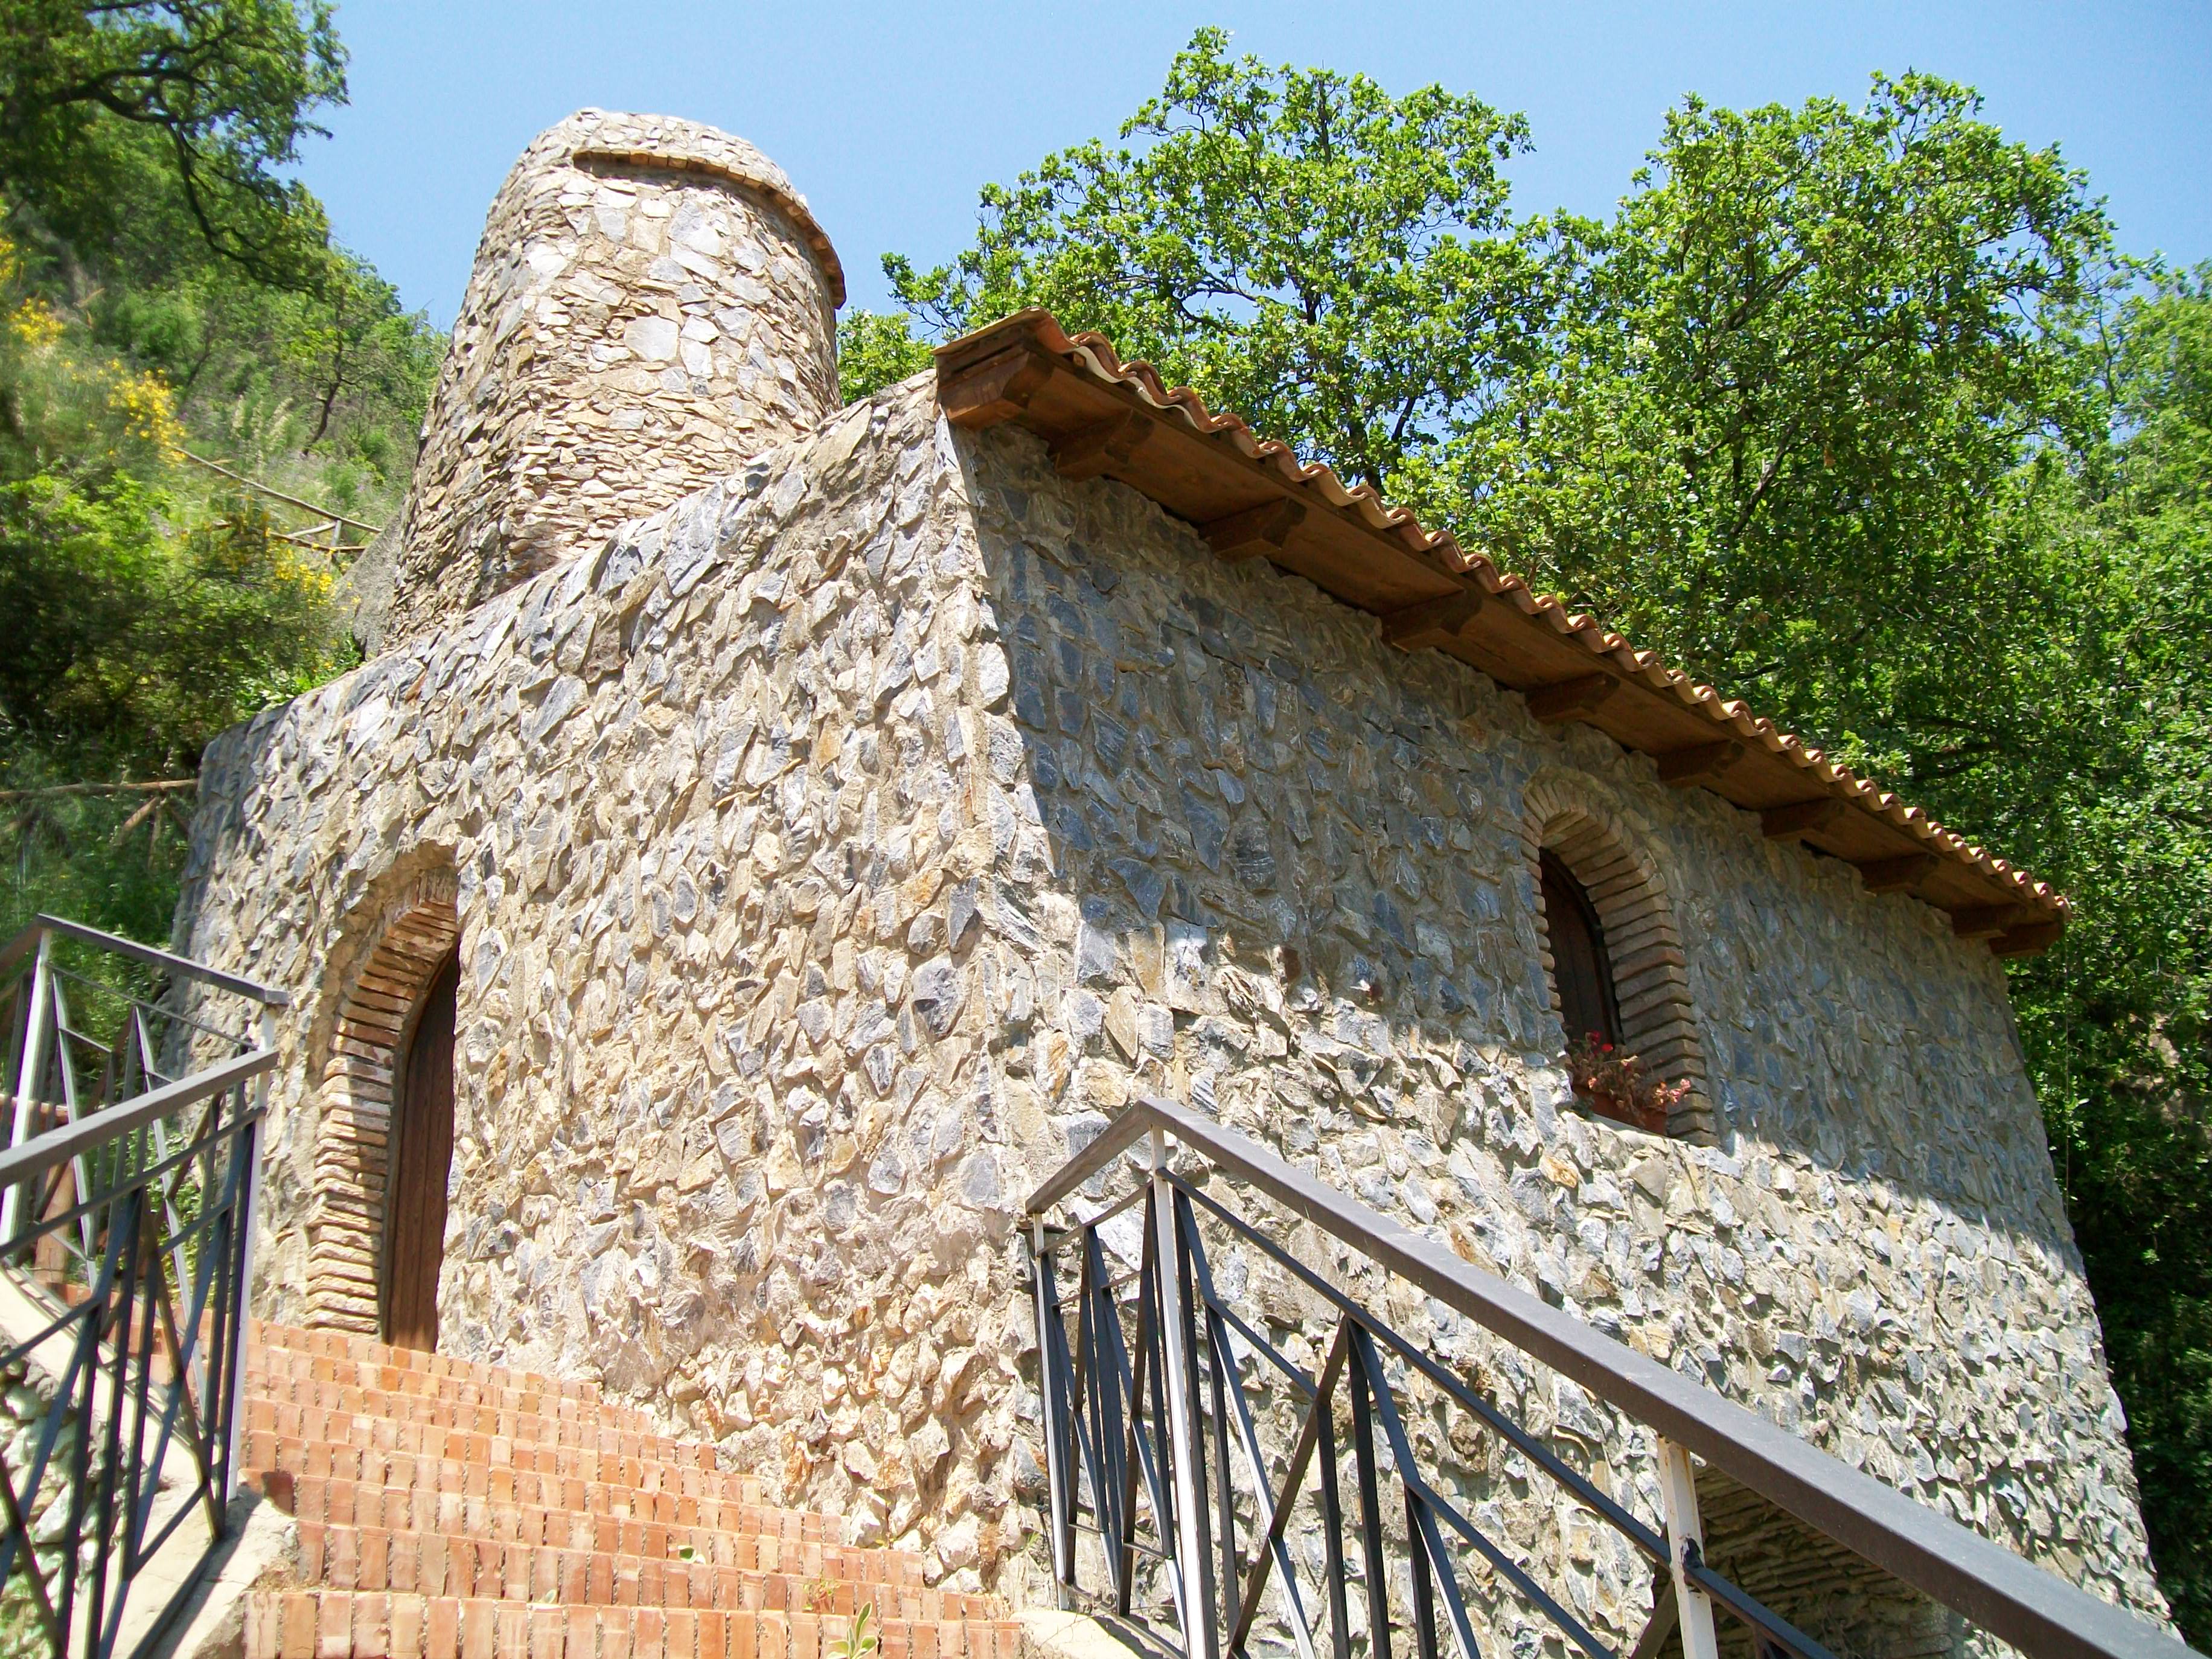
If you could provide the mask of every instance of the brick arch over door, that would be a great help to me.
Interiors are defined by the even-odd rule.
[[[1589,793],[1559,780],[1543,779],[1531,785],[1524,795],[1523,853],[1536,884],[1539,914],[1543,910],[1540,856],[1547,850],[1565,865],[1587,892],[1602,931],[1620,1010],[1622,1044],[1667,1081],[1691,1085],[1690,1094],[1669,1114],[1668,1133],[1677,1138],[1711,1142],[1717,1127],[1707,1092],[1707,1067],[1689,994],[1686,957],[1661,869],[1608,808]],[[1557,1013],[1560,1006],[1547,916],[1542,950],[1546,977]]]
[[[311,1325],[380,1336],[379,1287],[396,1068],[410,1013],[459,939],[455,880],[448,871],[419,875],[347,931],[369,945],[355,957],[337,1000],[321,1085],[308,1228],[307,1303]]]

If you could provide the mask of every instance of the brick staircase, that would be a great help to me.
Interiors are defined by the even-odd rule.
[[[718,1469],[714,1448],[657,1435],[640,1412],[602,1401],[594,1387],[385,1346],[356,1336],[257,1323],[246,1373],[246,1478],[297,1521],[299,1556],[295,1584],[253,1590],[245,1619],[247,1659],[825,1659],[861,1607],[872,1607],[881,1659],[1017,1659],[1019,1628],[998,1597],[929,1589],[915,1553],[848,1544],[838,1518],[764,1505],[755,1477]]]

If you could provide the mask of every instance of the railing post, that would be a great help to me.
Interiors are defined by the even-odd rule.
[[[43,1072],[45,1042],[50,1023],[48,1010],[52,990],[50,960],[52,934],[40,932],[33,968],[25,1037],[20,1068],[15,1082],[15,1107],[9,1146],[20,1146],[30,1138],[34,1109],[33,1090]],[[17,1234],[21,1219],[21,1184],[14,1184],[0,1198],[0,1238],[12,1240]]]
[[[1200,1530],[1203,1516],[1194,1401],[1189,1387],[1188,1335],[1180,1317],[1175,1266],[1179,1260],[1174,1187],[1169,1177],[1165,1133],[1155,1128],[1151,1134],[1152,1206],[1156,1229],[1155,1263],[1164,1351],[1164,1377],[1168,1399],[1176,1511],[1175,1584],[1185,1659],[1217,1659],[1219,1641],[1212,1610],[1200,1589],[1206,1547]]]
[[[1686,1569],[1692,1550],[1702,1563],[1704,1543],[1691,1455],[1686,1449],[1662,1437],[1656,1437],[1660,1462],[1660,1477],[1668,1540],[1669,1564],[1684,1659],[1717,1659],[1717,1650],[1712,1603],[1706,1593],[1687,1577]]]
[[[234,1308],[229,1382],[229,1425],[224,1505],[235,1497],[240,1477],[240,1455],[244,1437],[246,1376],[261,1186],[259,1164],[261,1133],[272,1094],[270,1074],[264,1073],[256,1079],[249,1103],[263,1115],[244,1128],[244,1188],[234,1223],[243,1231],[237,1251],[237,1282],[234,1289]],[[273,1052],[278,1038],[276,1011],[264,1006],[257,1019],[259,1047]],[[247,1107],[250,1097],[241,1088],[239,1105]]]
[[[1069,1498],[1059,1403],[1059,1382],[1052,1363],[1052,1304],[1045,1279],[1050,1269],[1044,1220],[1040,1215],[1032,1218],[1030,1242],[1039,1373],[1040,1401],[1046,1441],[1046,1466],[1049,1500],[1048,1519],[1054,1575],[1055,1607],[1066,1610],[1068,1590],[1073,1580],[1073,1565],[1062,1517],[1069,1512]]]
[[[226,1511],[240,1486],[245,1421],[252,1285],[260,1188],[258,1162],[261,1119],[242,1127],[243,1188],[231,1222],[241,1233],[236,1246],[236,1279],[230,1291],[233,1304],[228,1334],[230,1352],[227,1357],[228,1417],[224,1489],[220,1497]],[[213,1374],[212,1354],[208,1374]]]

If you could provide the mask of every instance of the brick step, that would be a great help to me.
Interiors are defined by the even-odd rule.
[[[281,1474],[264,1485],[273,1502],[304,1522],[375,1528],[391,1533],[442,1533],[524,1547],[550,1546],[670,1560],[684,1547],[717,1567],[785,1573],[894,1590],[923,1586],[923,1558],[910,1551],[852,1546],[823,1535],[840,1524],[810,1513],[752,1504],[698,1504],[685,1521],[657,1516],[658,1494],[636,1513],[609,1491],[586,1495],[586,1503],[562,1507],[493,1500],[426,1487],[403,1489],[318,1477]]]
[[[310,1589],[254,1592],[248,1600],[244,1635],[246,1659],[824,1659],[830,1644],[845,1636],[851,1620],[836,1614],[549,1605],[483,1598]],[[886,1619],[878,1625],[881,1659],[1018,1659],[1020,1626],[1012,1620],[922,1621]]]
[[[1018,1659],[1019,1632],[998,1598],[927,1587],[923,1559],[911,1552],[851,1546],[839,1518],[762,1504],[759,1479],[719,1468],[714,1448],[659,1433],[645,1413],[606,1402],[592,1385],[390,1347],[357,1335],[256,1324],[247,1366],[244,1462],[251,1479],[299,1522],[298,1586],[252,1594],[244,1652],[264,1658],[548,1659],[823,1659],[860,1607],[874,1614],[881,1659]]]
[[[470,1382],[497,1387],[529,1386],[554,1395],[599,1406],[605,1405],[597,1384],[580,1380],[558,1379],[485,1363],[462,1360],[448,1355],[396,1347],[359,1334],[325,1329],[309,1329],[252,1319],[248,1325],[248,1349],[273,1349],[314,1358],[368,1362],[379,1366],[431,1379]]]
[[[712,1445],[602,1425],[589,1414],[573,1420],[441,1400],[411,1400],[346,1385],[292,1378],[248,1377],[246,1387],[246,1430],[267,1429],[281,1434],[313,1437],[320,1431],[309,1425],[337,1418],[372,1419],[397,1425],[393,1445],[429,1455],[459,1455],[477,1462],[490,1455],[494,1441],[538,1447],[569,1447],[611,1456],[714,1470],[717,1458]],[[441,1449],[458,1445],[469,1450]]]
[[[665,1553],[626,1553],[594,1548],[591,1522],[582,1523],[580,1547],[503,1541],[475,1533],[398,1531],[376,1527],[301,1521],[299,1576],[307,1584],[346,1591],[409,1593],[576,1605],[644,1607],[694,1610],[850,1613],[872,1603],[878,1618],[928,1621],[994,1618],[1005,1613],[999,1598],[924,1588],[843,1582],[834,1573],[768,1571],[713,1559],[743,1553],[732,1535],[692,1531],[665,1534]]]
[[[306,1353],[279,1346],[249,1347],[246,1378],[250,1388],[266,1386],[272,1391],[303,1382],[354,1389],[392,1400],[395,1411],[404,1412],[413,1401],[439,1401],[483,1409],[512,1411],[569,1422],[592,1422],[628,1431],[654,1432],[649,1415],[636,1408],[574,1395],[528,1374],[511,1374],[502,1382],[441,1376],[368,1359]]]
[[[718,1524],[720,1518],[753,1508],[749,1491],[732,1495],[702,1489],[707,1482],[734,1482],[734,1478],[670,1469],[671,1475],[692,1477],[649,1487],[617,1480],[383,1454],[358,1448],[277,1437],[264,1432],[247,1437],[241,1473],[275,1498],[274,1481],[315,1477],[407,1493],[451,1494],[463,1498],[617,1516],[680,1525]],[[816,1542],[843,1542],[842,1521],[795,1510]]]
[[[434,1484],[433,1478],[406,1471],[414,1464],[465,1470],[467,1480],[533,1476],[543,1481],[580,1481],[735,1503],[752,1502],[760,1493],[757,1478],[646,1457],[629,1457],[587,1448],[475,1436],[388,1419],[303,1410],[287,1432],[251,1423],[246,1427],[246,1469],[274,1468],[395,1485]],[[482,1485],[455,1484],[454,1490],[490,1492]],[[327,1462],[307,1461],[314,1453]]]

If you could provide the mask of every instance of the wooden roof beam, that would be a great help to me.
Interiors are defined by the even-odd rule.
[[[1962,908],[1951,913],[1954,935],[1962,941],[1994,940],[2035,919],[2022,915],[2017,907],[2009,905]]]
[[[939,403],[947,419],[953,424],[971,429],[989,427],[1018,416],[1055,372],[1054,362],[1024,341],[995,353],[940,381]]]
[[[2062,921],[2051,918],[2011,927],[1990,941],[1990,949],[1998,957],[2004,958],[2037,954],[2057,942],[2063,933],[2065,923]]]
[[[1913,853],[1899,856],[1858,862],[1855,866],[1869,891],[1876,894],[1911,894],[1936,871],[1941,860],[1934,853]]]
[[[1600,672],[1531,690],[1526,693],[1530,715],[1543,725],[1554,725],[1574,720],[1585,720],[1617,690],[1620,683],[1614,676]]]
[[[1200,525],[1200,533],[1219,558],[1227,562],[1242,562],[1255,557],[1272,557],[1284,549],[1291,532],[1304,520],[1308,510],[1303,503],[1284,496]]]
[[[1731,738],[1662,754],[1657,757],[1660,780],[1669,787],[1677,788],[1712,784],[1746,756],[1745,745]]]
[[[1760,813],[1763,835],[1769,840],[1801,840],[1832,829],[1849,810],[1846,801],[1832,795],[1767,809]]]
[[[1091,479],[1127,468],[1156,428],[1154,422],[1142,410],[1129,410],[1049,441],[1049,452],[1059,475],[1071,481]]]
[[[1458,592],[1390,612],[1382,617],[1382,635],[1386,643],[1408,652],[1423,647],[1437,645],[1462,637],[1485,605],[1486,596],[1479,587],[1470,586]]]

